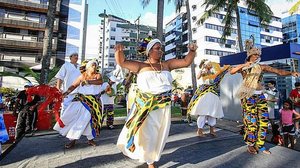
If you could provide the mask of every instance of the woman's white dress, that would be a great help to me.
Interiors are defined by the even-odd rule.
[[[169,132],[171,121],[171,105],[167,105],[165,108],[161,108],[157,110],[151,111],[138,131],[134,138],[135,148],[134,152],[130,152],[126,147],[127,143],[126,134],[127,136],[128,129],[124,126],[120,134],[118,139],[117,146],[123,153],[125,155],[133,159],[137,159],[142,162],[152,163],[159,160],[167,139]],[[137,86],[140,91],[155,94],[163,93],[172,89],[172,77],[170,72],[168,71],[157,72],[153,71],[147,71],[137,74]],[[135,110],[134,104],[131,110]],[[134,115],[131,113],[129,117],[130,118]]]
[[[220,118],[224,117],[221,101],[219,97],[215,94],[211,92],[209,92],[200,97],[198,101],[195,105],[191,110],[190,114],[192,115],[209,116],[216,118]],[[206,79],[208,80],[203,81],[203,84],[213,84],[213,80],[212,80]]]
[[[56,130],[62,135],[72,140],[77,139],[79,139],[81,135],[85,135],[89,140],[93,139],[91,124],[90,125],[91,116],[90,112],[84,107],[80,101],[74,101],[66,108],[64,113],[63,114],[60,118],[64,124],[65,125],[62,129],[57,122],[53,129]],[[100,90],[100,85],[86,85],[84,86],[78,86],[78,93],[80,93],[86,95],[94,95],[99,94]]]

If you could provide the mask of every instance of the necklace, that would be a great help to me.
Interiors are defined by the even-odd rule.
[[[159,70],[153,66],[149,58],[148,61],[151,67],[155,72],[160,73],[161,73],[163,66],[162,68],[162,64],[160,60],[160,63],[159,63],[161,67],[160,70]]]

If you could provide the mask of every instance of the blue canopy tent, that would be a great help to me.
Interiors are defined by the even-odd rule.
[[[299,59],[300,57],[300,44],[290,43],[286,43],[288,44],[284,44],[268,47],[262,48],[262,51],[261,62],[268,61],[283,59],[294,58]],[[241,64],[245,62],[246,54],[246,52],[240,52],[242,53],[238,53],[220,57],[220,63],[223,67],[224,64],[230,65],[234,65]]]

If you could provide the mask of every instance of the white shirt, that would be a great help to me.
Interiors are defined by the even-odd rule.
[[[111,97],[107,94],[105,93],[101,95],[101,100],[103,104],[114,104],[114,102],[115,96],[111,96]],[[104,82],[106,83],[103,83],[101,87],[100,92],[104,91],[107,87],[109,85],[108,82]],[[117,91],[116,84],[115,82],[111,87],[112,87],[113,90],[114,88],[115,95]]]
[[[80,67],[78,63],[76,69],[75,65],[69,62],[65,62],[59,71],[56,75],[55,77],[62,80],[63,82],[62,88],[63,92],[67,91],[67,90],[73,83],[81,74],[79,69]],[[77,92],[77,88],[70,93],[71,94],[75,93]]]

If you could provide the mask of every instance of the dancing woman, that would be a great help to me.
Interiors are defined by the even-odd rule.
[[[75,97],[65,111],[61,117],[61,122],[57,122],[55,126],[54,125],[54,130],[58,130],[61,135],[65,136],[70,139],[70,143],[64,146],[68,149],[74,147],[76,141],[83,135],[87,137],[89,145],[96,146],[96,144],[93,140],[96,136],[100,134],[101,123],[102,119],[102,108],[100,98],[96,95],[100,93],[100,86],[102,83],[102,79],[101,75],[97,71],[97,61],[89,61],[86,65],[86,71],[82,73],[68,89],[62,96],[66,96],[71,93],[74,89],[78,87],[78,92]]]
[[[196,44],[188,44],[189,52],[184,59],[173,59],[166,61],[162,61],[161,59],[163,55],[161,42],[157,39],[153,39],[147,44],[146,54],[148,58],[145,62],[141,62],[126,60],[123,50],[124,48],[121,44],[117,44],[115,48],[115,57],[116,61],[121,67],[126,68],[137,74],[137,86],[138,88],[134,106],[126,123],[122,130],[117,143],[118,148],[126,155],[133,159],[137,159],[141,162],[147,162],[148,167],[154,167],[154,162],[159,160],[167,139],[169,132],[171,120],[171,100],[172,78],[170,71],[175,69],[189,66],[194,59],[197,47]]]
[[[221,118],[224,117],[222,106],[219,96],[219,85],[225,74],[228,72],[229,66],[227,65],[222,68],[221,69],[219,63],[211,62],[207,60],[199,64],[201,69],[197,77],[198,79],[202,78],[204,84],[200,85],[193,96],[189,104],[188,109],[188,113],[192,115],[198,115],[197,122],[198,129],[197,130],[197,135],[201,137],[205,136],[203,133],[203,128],[206,122],[206,120],[210,128],[210,133],[213,137],[217,137],[214,127],[216,123],[217,118]]]
[[[261,50],[251,45],[247,51],[247,56],[246,60],[244,64],[237,65],[236,67],[232,68],[230,72],[231,74],[240,73],[242,74],[243,80],[242,84],[238,91],[238,96],[241,100],[242,107],[243,111],[243,120],[245,127],[244,141],[248,146],[248,152],[252,154],[256,154],[260,152],[267,154],[271,154],[271,152],[265,148],[264,144],[266,139],[269,118],[267,102],[265,97],[263,93],[264,88],[262,82],[264,72],[274,73],[283,76],[287,76],[291,75],[296,77],[300,76],[298,72],[291,72],[274,68],[267,65],[261,65],[259,62],[261,58]]]

